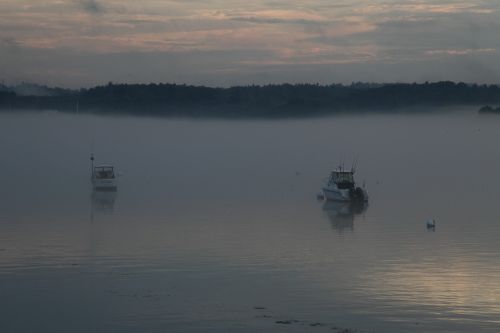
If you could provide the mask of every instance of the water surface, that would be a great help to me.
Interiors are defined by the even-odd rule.
[[[0,199],[0,331],[9,332],[333,332],[332,327],[355,329],[364,332],[498,332],[500,326],[500,229],[499,219],[500,117],[478,117],[472,109],[454,112],[401,115],[364,115],[294,120],[181,120],[161,118],[111,117],[49,113],[0,114]],[[316,201],[316,195],[328,174],[340,161],[349,167],[355,157],[359,160],[356,176],[360,183],[365,182],[371,197],[368,208]],[[112,162],[122,174],[117,193],[93,193],[89,183],[91,150],[99,162]],[[431,217],[438,221],[435,231],[427,230],[424,222]]]

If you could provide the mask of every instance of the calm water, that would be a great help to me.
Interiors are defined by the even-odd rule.
[[[51,113],[0,114],[0,314],[0,332],[334,332],[348,327],[363,332],[498,332],[500,328],[500,152],[500,117],[478,117],[472,109],[440,114],[347,116],[304,120],[259,121],[177,120],[157,118],[105,117]],[[368,207],[354,207],[317,201],[315,196],[330,171],[340,161],[350,164],[354,157],[359,158],[357,180],[365,183],[372,198]],[[92,193],[89,182],[89,155],[92,148],[99,162],[113,162],[122,174],[118,193]],[[432,217],[438,222],[435,231],[427,231],[425,221]]]

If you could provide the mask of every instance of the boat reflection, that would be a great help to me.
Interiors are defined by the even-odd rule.
[[[340,233],[346,230],[354,231],[354,221],[356,216],[361,214],[365,212],[368,206],[368,204],[364,202],[346,202],[330,201],[326,200],[323,205],[322,208],[328,217],[333,228]]]
[[[92,212],[111,213],[114,211],[114,207],[117,196],[117,192],[116,189],[112,190],[101,190],[93,189],[91,197],[91,206]]]

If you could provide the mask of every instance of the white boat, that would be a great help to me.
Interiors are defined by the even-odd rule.
[[[349,202],[368,202],[368,194],[365,189],[366,188],[356,187],[354,179],[354,168],[348,171],[344,170],[343,167],[339,167],[331,173],[327,183],[323,188],[323,192],[325,199],[334,201]]]
[[[117,179],[113,165],[103,165],[95,166],[93,165],[94,159],[93,155],[91,155],[92,166],[91,177],[91,182],[94,190],[99,191],[116,191],[117,187]]]

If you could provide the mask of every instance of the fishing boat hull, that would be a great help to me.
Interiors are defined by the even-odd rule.
[[[348,190],[343,190],[333,187],[324,187],[323,190],[324,197],[326,200],[343,202],[347,202],[351,201]]]
[[[356,191],[361,191],[361,193],[355,192],[354,196],[349,189],[339,189],[335,186],[329,186],[323,188],[323,195],[326,200],[342,202],[354,202],[352,201],[368,202],[368,194],[364,188],[357,188]]]

